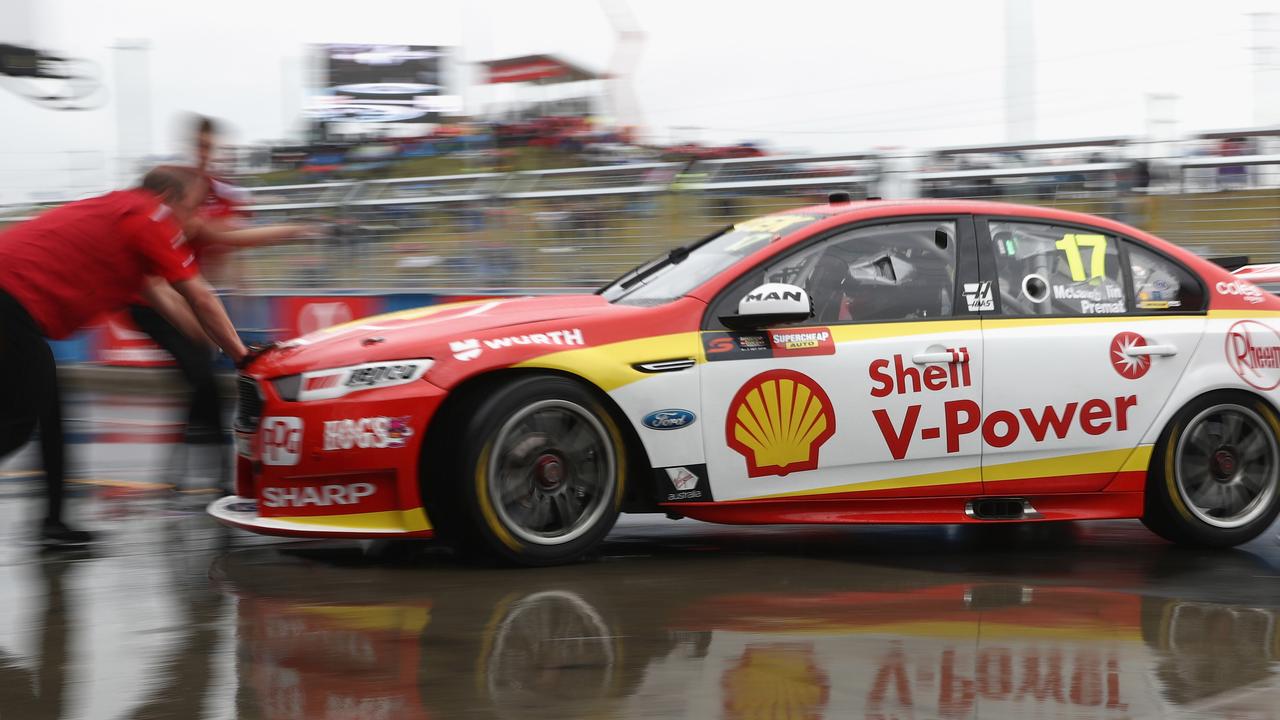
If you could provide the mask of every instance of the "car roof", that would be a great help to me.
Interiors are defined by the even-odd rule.
[[[1107,219],[1099,216],[1035,205],[959,199],[884,199],[838,203],[825,203],[787,210],[786,213],[819,214],[831,217],[842,216],[854,217],[862,215],[880,215],[894,212],[956,214],[1009,215],[1032,217],[1070,222],[1097,224]]]
[[[983,215],[1025,218],[1037,221],[1081,224],[1099,228],[1137,239],[1157,248],[1195,269],[1203,276],[1217,274],[1217,270],[1223,270],[1185,249],[1138,228],[1101,216],[1035,205],[959,199],[906,199],[902,200],[875,200],[815,205],[785,211],[779,214],[792,214],[823,215],[823,219],[809,225],[796,235],[807,235],[857,220],[910,215]]]

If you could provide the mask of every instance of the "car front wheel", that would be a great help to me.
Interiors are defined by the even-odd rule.
[[[1158,442],[1148,478],[1143,522],[1153,531],[1172,542],[1203,547],[1230,547],[1249,541],[1265,531],[1280,511],[1280,419],[1267,403],[1246,393],[1220,392],[1197,398],[1180,411]]]
[[[591,549],[609,532],[618,517],[626,465],[625,446],[616,423],[593,392],[571,379],[556,377],[529,377],[503,385],[472,407],[461,440],[461,462],[454,479],[454,507],[461,515],[454,534],[466,549],[522,565],[550,565],[573,561]]]

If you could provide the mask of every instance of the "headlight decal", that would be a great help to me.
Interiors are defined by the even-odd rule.
[[[273,380],[276,391],[284,400],[301,402],[336,399],[358,391],[402,385],[421,379],[434,363],[434,360],[425,358],[371,363],[312,371]]]

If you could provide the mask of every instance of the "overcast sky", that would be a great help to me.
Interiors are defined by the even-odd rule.
[[[111,181],[120,120],[147,136],[154,153],[178,150],[174,119],[185,110],[227,118],[239,142],[283,137],[297,130],[307,44],[325,41],[456,45],[464,62],[525,53],[556,52],[596,70],[609,70],[616,38],[599,1],[581,0],[434,2],[423,0],[229,0],[198,4],[165,0],[0,0],[0,42],[18,40],[99,63],[108,99],[98,110],[60,113],[35,107],[0,88],[0,201],[15,201],[27,190],[66,186],[81,188]],[[658,139],[761,142],[774,151],[834,151],[892,147],[922,148],[1004,140],[1004,0],[756,3],[682,0],[632,0],[632,10],[645,37],[634,85],[647,131]],[[1146,132],[1146,93],[1175,93],[1174,119],[1180,132],[1254,124],[1250,12],[1279,8],[1263,0],[1131,2],[1078,0],[1034,3],[1036,51],[1035,134],[1039,140]],[[118,87],[118,43],[146,39],[147,90]],[[122,114],[116,99],[145,94],[150,109],[133,102]],[[7,23],[22,6],[31,14],[31,23]]]

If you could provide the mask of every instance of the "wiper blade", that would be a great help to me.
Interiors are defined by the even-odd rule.
[[[637,272],[619,285],[620,289],[626,290],[638,284],[658,271],[670,265],[678,264],[688,257],[690,249],[684,246],[678,246],[670,251],[662,258]]]
[[[615,286],[622,290],[629,289],[659,270],[671,264],[677,264],[685,259],[690,252],[711,241],[733,230],[734,225],[727,225],[691,244],[674,248],[665,255],[655,260],[643,263],[602,288],[596,293],[601,294]]]

